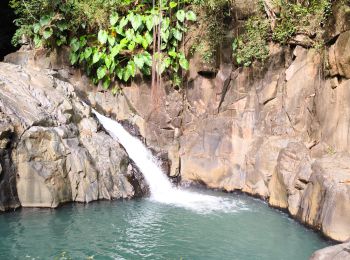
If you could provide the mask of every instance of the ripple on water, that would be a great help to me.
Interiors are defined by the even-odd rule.
[[[131,201],[103,202],[86,205],[67,205],[57,210],[23,210],[13,213],[0,215],[0,259],[27,259],[26,256],[36,259],[52,259],[66,251],[72,259],[84,259],[88,256],[92,256],[96,259],[178,259],[247,259],[307,259],[314,251],[329,244],[315,233],[305,228],[278,211],[268,208],[266,204],[244,196],[211,192],[194,191],[202,196],[210,196],[210,203],[199,205],[201,200],[193,200],[191,206],[180,204],[166,204],[150,199],[146,199]]]

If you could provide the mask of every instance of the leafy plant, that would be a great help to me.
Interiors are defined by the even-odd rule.
[[[245,33],[242,35],[237,37],[233,42],[232,47],[233,51],[233,55],[237,63],[240,65],[248,66],[251,65],[252,61],[257,60],[263,61],[267,58],[269,53],[268,42],[269,38],[270,26],[269,22],[266,18],[262,18],[259,16],[254,16],[247,21],[245,25]]]
[[[68,24],[65,19],[61,14],[56,14],[52,13],[47,15],[42,16],[39,21],[32,26],[34,37],[34,41],[35,47],[41,47],[60,46],[67,43]]]
[[[181,70],[187,70],[189,65],[180,45],[184,38],[189,23],[197,19],[196,14],[187,8],[189,1],[185,0],[173,1],[163,0],[155,6],[148,0],[139,1],[123,0],[26,0],[11,0],[11,5],[15,10],[18,16],[16,23],[19,27],[13,43],[19,43],[23,33],[32,40],[35,47],[55,48],[67,44],[71,46],[70,60],[72,64],[83,68],[95,84],[101,82],[105,89],[109,88],[116,81],[128,82],[138,74],[149,76],[154,68],[159,75],[165,75],[172,79],[175,85],[179,84]],[[114,87],[112,92],[117,92],[118,88]]]
[[[283,45],[288,44],[295,35],[300,34],[307,35],[313,43],[313,48],[321,49],[324,44],[322,37],[322,31],[321,27],[331,14],[332,1],[328,0],[315,0],[296,2],[285,0],[274,0],[275,8],[279,11],[273,26],[262,8],[256,16],[250,18],[245,24],[245,29],[244,33],[236,37],[232,45],[233,53],[235,59],[239,65],[249,66],[255,60],[263,61],[267,58],[269,51],[268,46],[268,42],[272,40]]]
[[[104,89],[108,89],[112,83],[118,81],[127,82],[136,76],[138,72],[146,76],[151,75],[151,70],[154,61],[156,64],[156,69],[159,75],[166,73],[172,77],[174,85],[178,85],[177,73],[179,73],[180,69],[188,70],[189,64],[184,54],[178,51],[181,42],[186,31],[186,23],[197,19],[194,12],[180,9],[176,12],[173,20],[167,15],[161,21],[159,10],[151,9],[143,13],[139,13],[135,11],[130,11],[126,16],[121,16],[117,13],[111,14],[108,28],[99,30],[97,34],[91,34],[73,38],[70,43],[71,49],[71,53],[70,58],[72,65],[81,65],[85,70],[95,84],[101,82]],[[154,27],[160,28],[161,34],[160,48],[161,52],[155,54],[152,58],[152,54],[154,39]],[[170,2],[168,8],[160,12],[164,12],[174,6],[174,2]],[[117,86],[112,89],[115,94],[118,90]]]

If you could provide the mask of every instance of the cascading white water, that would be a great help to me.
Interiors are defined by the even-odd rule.
[[[157,202],[164,203],[187,208],[201,212],[207,212],[219,210],[231,212],[238,209],[236,202],[230,199],[225,199],[213,196],[206,195],[181,189],[181,188],[174,187],[162,171],[157,160],[145,146],[141,141],[134,137],[125,130],[121,124],[94,111],[98,119],[103,126],[110,134],[116,140],[125,148],[130,158],[133,160],[144,176],[150,188],[151,195],[150,199]],[[240,209],[245,208],[240,205]]]

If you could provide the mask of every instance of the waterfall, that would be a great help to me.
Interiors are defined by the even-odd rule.
[[[237,202],[230,199],[203,194],[175,187],[166,176],[161,169],[157,160],[141,141],[127,132],[122,125],[117,122],[94,111],[93,111],[102,125],[109,134],[123,146],[131,159],[132,159],[144,176],[150,188],[150,199],[156,202],[168,204],[201,212],[207,212],[219,210],[233,212],[237,207]]]

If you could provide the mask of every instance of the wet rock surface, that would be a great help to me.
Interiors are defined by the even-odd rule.
[[[1,172],[0,177],[0,211],[20,206],[29,207],[56,207],[63,203],[73,201],[85,203],[100,199],[106,199],[110,200],[138,196],[145,190],[142,176],[135,173],[134,167],[123,148],[103,130],[93,115],[91,109],[78,99],[72,85],[53,76],[55,72],[51,70],[42,70],[10,64],[0,63],[0,108],[1,112],[0,131]]]

